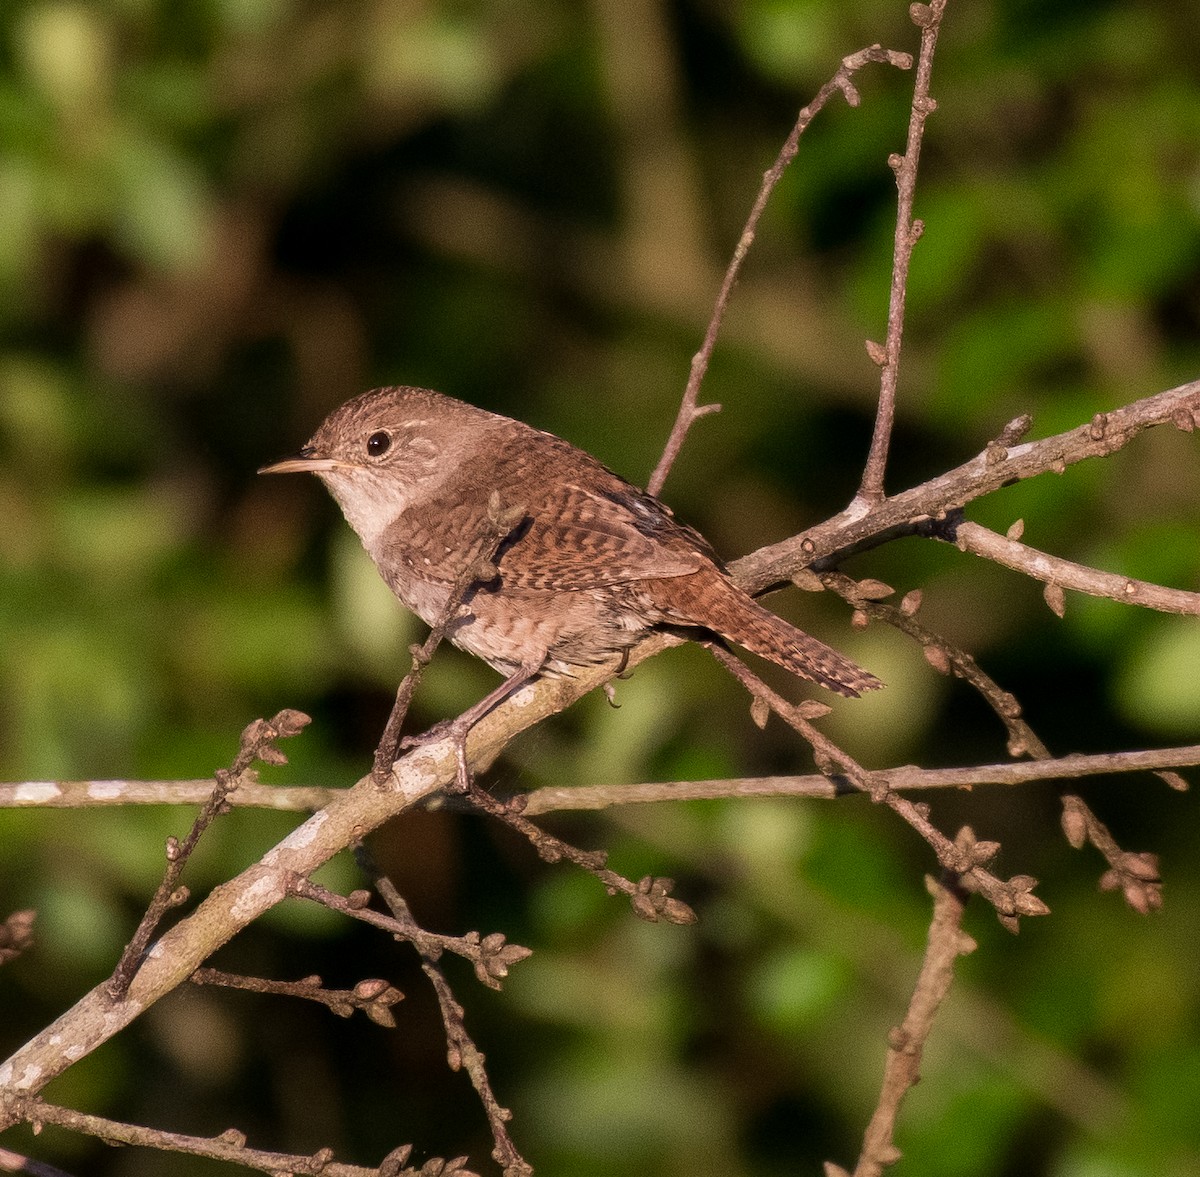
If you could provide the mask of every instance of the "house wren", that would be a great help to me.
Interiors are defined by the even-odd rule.
[[[626,652],[651,630],[664,628],[729,641],[846,697],[883,684],[841,654],[767,611],[733,582],[703,537],[675,520],[667,507],[560,438],[432,391],[392,386],[359,395],[332,412],[297,456],[262,468],[262,473],[312,472],[323,480],[394,594],[428,625],[439,622],[458,584],[466,589],[445,630],[449,639],[508,677],[493,701],[536,674],[567,675]],[[491,527],[497,543],[483,554],[495,558],[472,583],[463,580],[480,556],[479,540]]]

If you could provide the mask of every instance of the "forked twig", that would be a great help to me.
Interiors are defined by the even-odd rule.
[[[423,957],[436,960],[447,951],[462,957],[471,963],[480,982],[498,991],[511,966],[529,957],[532,950],[508,942],[502,933],[492,933],[485,937],[473,932],[461,937],[439,935],[421,928],[412,917],[405,905],[400,915],[389,916],[369,908],[370,896],[365,890],[355,891],[349,897],[342,896],[302,876],[296,876],[289,886],[293,894],[321,904],[342,914],[369,924],[393,935],[396,939],[412,943]],[[360,857],[366,852],[360,849]]]
[[[471,779],[467,796],[475,807],[507,825],[528,840],[543,861],[553,864],[566,859],[598,879],[610,894],[622,893],[628,897],[636,915],[650,922],[661,920],[677,924],[696,923],[696,914],[688,904],[672,895],[674,880],[664,877],[646,876],[635,882],[607,867],[607,854],[602,851],[585,851],[547,832],[522,815],[523,798],[516,797],[507,802],[498,800]]]
[[[533,1168],[520,1154],[508,1131],[511,1111],[499,1104],[485,1066],[486,1059],[466,1029],[463,1007],[456,1000],[438,960],[438,953],[425,950],[418,939],[413,939],[421,958],[421,967],[433,988],[439,1004],[447,1039],[449,1066],[454,1070],[465,1069],[478,1095],[488,1121],[494,1140],[493,1158],[501,1165],[505,1177],[532,1177]],[[387,875],[376,867],[365,847],[360,843],[357,848],[360,861],[370,870],[377,890],[399,924],[416,926],[407,903]]]
[[[286,757],[276,745],[277,740],[298,734],[310,721],[308,716],[296,710],[284,709],[268,721],[257,719],[242,731],[238,755],[229,769],[219,769],[215,775],[216,782],[188,834],[182,842],[172,837],[167,844],[167,865],[163,879],[119,961],[108,983],[109,995],[117,999],[124,997],[166,912],[188,899],[187,889],[177,886],[184,868],[200,839],[217,817],[228,811],[227,796],[237,788],[242,775],[258,760],[274,764],[286,764]]]
[[[728,266],[700,349],[693,357],[681,405],[662,455],[646,486],[650,494],[659,494],[692,424],[700,417],[720,410],[720,404],[697,405],[699,389],[707,370],[732,292],[744,261],[755,239],[757,227],[770,196],[799,150],[800,137],[814,118],[834,94],[841,92],[850,106],[857,107],[861,99],[852,81],[853,74],[869,63],[885,63],[901,69],[912,68],[911,54],[884,49],[877,44],[845,57],[835,73],[800,112],[797,121],[772,166],[764,175],[759,191]]]
[[[993,907],[1001,923],[1010,931],[1018,931],[1019,917],[1049,914],[1049,908],[1032,892],[1038,880],[1022,874],[1003,881],[985,868],[1001,848],[997,842],[979,840],[970,826],[962,826],[952,841],[929,821],[930,806],[923,802],[914,802],[888,788],[886,781],[865,769],[810,723],[802,708],[783,699],[731,653],[717,644],[708,644],[711,651],[748,690],[757,703],[777,714],[811,745],[821,772],[842,777],[852,786],[894,811],[931,846],[941,866],[959,877],[964,888],[981,893]]]

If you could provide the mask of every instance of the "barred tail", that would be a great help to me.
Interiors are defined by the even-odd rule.
[[[858,697],[861,692],[883,687],[880,680],[834,649],[770,612],[747,595],[726,576],[714,570],[713,576],[700,578],[695,576],[665,578],[656,582],[654,594],[656,601],[693,624],[712,630],[727,640],[757,655],[772,661],[798,676],[814,682],[845,697]]]

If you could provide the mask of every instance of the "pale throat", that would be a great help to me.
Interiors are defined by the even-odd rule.
[[[378,475],[372,470],[359,468],[319,472],[319,476],[339,505],[347,521],[360,538],[368,551],[372,551],[383,532],[405,511],[412,501],[411,485],[405,480]]]

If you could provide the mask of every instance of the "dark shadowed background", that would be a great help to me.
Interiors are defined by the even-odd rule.
[[[657,461],[726,263],[758,185],[797,113],[845,54],[871,43],[916,50],[902,0],[534,3],[252,0],[7,1],[0,36],[0,778],[203,777],[232,758],[244,723],[290,705],[315,716],[270,781],[349,785],[363,773],[418,629],[392,600],[316,480],[256,478],[255,467],[295,450],[334,405],[374,384],[421,383],[564,435],[638,483]],[[480,819],[417,814],[374,840],[421,920],[439,932],[500,931],[536,950],[496,996],[449,964],[519,1145],[541,1173],[591,1177],[768,1177],[852,1162],[877,1091],[887,1028],[901,1017],[928,916],[926,846],[864,801],[697,803],[555,819],[556,832],[611,851],[618,870],[673,875],[702,918],[690,929],[642,924],[589,878],[551,866]],[[1188,4],[953,2],[938,52],[916,213],[928,222],[914,259],[891,490],[965,461],[1024,410],[1039,437],[1197,375],[1200,337],[1200,16]],[[1010,937],[980,903],[967,917],[981,950],[966,960],[903,1117],[900,1172],[932,1177],[1159,1177],[1200,1171],[1200,843],[1195,802],[1150,776],[1089,783],[1085,794],[1125,847],[1161,853],[1166,907],[1145,919],[1094,888],[1103,864],[1063,842],[1053,785],[934,799],[934,820],[1003,841],[1002,872],[1035,874],[1053,914]],[[860,73],[861,108],[834,101],[813,126],[763,222],[703,393],[725,407],[694,429],[663,496],[729,558],[795,532],[847,503],[867,449],[877,376],[862,343],[884,333],[896,191],[886,157],[903,146],[911,77],[879,66]],[[448,1072],[438,1014],[406,949],[297,902],[274,912],[219,955],[223,966],[292,980],[317,971],[335,985],[383,975],[407,990],[395,1032],[280,1000],[194,989],[177,993],[47,1091],[50,1100],[202,1135],[237,1126],[260,1148],[317,1149],[369,1165],[402,1140],[489,1172],[487,1127],[465,1077]],[[1071,595],[1059,621],[1033,582],[914,538],[855,560],[848,571],[925,591],[924,620],[967,649],[1022,702],[1033,726],[1056,754],[1194,742],[1200,729],[1200,625]],[[37,907],[38,946],[0,972],[0,1054],[4,1055],[109,972],[159,874],[164,837],[187,830],[189,811],[0,812],[0,912]],[[592,697],[516,744],[490,778],[500,788],[810,771],[810,757],[779,724],[757,732],[741,693],[700,649],[679,649],[648,663],[618,689],[619,711]],[[1113,571],[1197,590],[1200,456],[1194,436],[1157,430],[1115,456],[1001,492],[968,513],[1001,530],[1023,517],[1030,544]],[[863,703],[839,704],[824,726],[870,767],[1003,760],[1003,729],[968,688],[942,678],[896,633],[854,630],[838,602],[793,591],[772,605],[847,650],[890,684]],[[215,1174],[215,1164],[109,1148],[48,1131],[5,1138],[80,1175]],[[236,812],[211,832],[187,879],[197,894],[255,859],[298,819]],[[486,666],[441,650],[417,698],[421,724],[458,712],[496,681]],[[348,860],[322,876],[344,890],[362,881]]]

